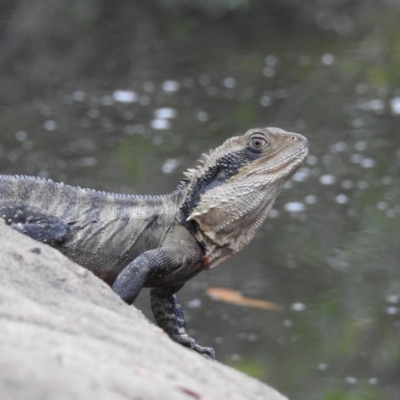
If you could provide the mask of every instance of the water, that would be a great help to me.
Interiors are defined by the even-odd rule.
[[[201,153],[219,145],[224,139],[257,126],[276,126],[303,134],[310,140],[310,156],[304,166],[285,187],[271,213],[250,246],[214,270],[202,273],[183,287],[180,297],[187,316],[188,329],[202,345],[214,346],[219,360],[265,381],[293,399],[398,399],[400,395],[400,254],[399,239],[400,97],[400,67],[396,47],[400,41],[394,9],[384,5],[375,11],[375,25],[369,29],[367,7],[361,20],[344,13],[329,31],[306,28],[293,33],[278,27],[259,30],[260,23],[240,25],[244,34],[238,34],[237,20],[215,20],[205,28],[200,24],[171,18],[172,28],[163,36],[147,18],[140,26],[146,33],[142,36],[134,27],[121,29],[106,24],[99,30],[89,23],[75,32],[62,33],[50,18],[32,19],[15,11],[2,20],[2,25],[23,35],[22,22],[27,20],[34,53],[29,54],[25,45],[8,36],[6,44],[15,51],[7,53],[4,44],[0,120],[0,168],[2,173],[37,175],[72,184],[115,192],[155,194],[173,192],[186,168],[195,166]],[[283,311],[268,311],[221,303],[206,296],[206,287],[224,287],[240,291],[246,296],[270,301],[284,307]],[[145,289],[136,303],[150,317],[148,293]]]

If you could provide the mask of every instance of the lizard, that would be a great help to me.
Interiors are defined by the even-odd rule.
[[[91,271],[110,286],[128,305],[132,304],[143,287],[150,287],[151,308],[156,322],[173,340],[211,359],[215,358],[214,348],[200,346],[186,331],[183,310],[176,294],[188,280],[204,270],[211,269],[246,246],[264,220],[285,183],[302,165],[308,154],[308,141],[304,136],[277,128],[257,128],[248,130],[245,134],[227,139],[222,145],[202,156],[197,167],[186,171],[176,190],[170,194],[157,196],[116,194],[74,187],[48,179],[25,176],[0,175],[0,216],[11,228],[57,249],[70,259]]]

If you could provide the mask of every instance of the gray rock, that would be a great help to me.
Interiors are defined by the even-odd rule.
[[[104,283],[88,271],[70,261],[57,251],[17,233],[0,222],[0,399],[16,400],[123,399],[151,399],[178,400],[209,399],[284,400],[285,398],[273,389],[258,381],[219,363],[207,360],[195,353],[171,341],[164,332],[150,322],[133,306],[128,306]]]

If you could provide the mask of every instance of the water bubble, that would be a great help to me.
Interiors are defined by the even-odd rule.
[[[291,212],[301,212],[305,211],[306,207],[304,203],[300,202],[289,202],[284,205],[285,210]]]
[[[307,204],[315,204],[317,201],[317,197],[314,195],[310,194],[306,196],[305,197],[304,199]]]
[[[196,115],[196,117],[199,121],[204,122],[208,121],[209,117],[208,113],[204,111],[198,111]]]
[[[318,365],[318,369],[323,371],[327,369],[328,368],[327,364],[323,363],[321,363]]]
[[[335,56],[329,53],[325,53],[321,58],[321,62],[325,65],[332,65],[335,61]]]
[[[190,308],[200,308],[202,306],[202,302],[201,299],[194,299],[190,301],[185,304]]]
[[[49,131],[52,131],[56,129],[56,123],[52,120],[47,120],[44,124],[44,128]]]
[[[84,100],[85,98],[85,93],[82,91],[75,91],[72,95],[72,96],[75,101],[79,101],[80,102]]]
[[[118,102],[126,103],[130,103],[134,102],[138,100],[138,96],[136,92],[125,90],[115,90],[112,95],[113,99]]]
[[[350,161],[355,164],[359,163],[361,162],[363,158],[361,154],[355,153],[350,156]]]
[[[301,312],[299,311],[304,311],[306,309],[306,305],[305,304],[300,302],[296,302],[296,303],[291,304],[290,308],[294,311]]]
[[[355,144],[355,149],[358,151],[362,151],[366,150],[367,146],[367,142],[365,141],[357,141]]]
[[[400,97],[395,97],[390,101],[390,105],[391,107],[392,113],[397,115],[400,114]]]
[[[400,296],[398,295],[388,295],[385,297],[385,301],[389,303],[396,304],[400,302]]]
[[[279,217],[280,213],[279,211],[275,209],[271,209],[269,212],[268,216],[271,218],[275,218]]]
[[[386,313],[390,315],[394,315],[398,313],[399,313],[399,308],[394,306],[391,306],[386,309]]]
[[[336,202],[339,204],[344,204],[348,202],[348,196],[347,196],[344,194],[340,194],[336,196]]]
[[[265,57],[265,61],[266,65],[271,66],[275,66],[277,63],[277,57],[273,55],[269,55]]]
[[[168,120],[162,119],[155,119],[151,121],[151,127],[154,129],[158,130],[162,130],[169,129],[170,127],[170,123]]]
[[[372,385],[376,385],[378,383],[378,379],[373,377],[374,378],[369,378],[368,381],[368,383]]]
[[[318,161],[317,157],[314,155],[309,155],[307,159],[307,163],[310,165],[316,165]]]
[[[16,139],[19,141],[24,141],[27,137],[27,136],[26,132],[22,131],[17,131],[15,135]]]
[[[267,96],[263,95],[265,96],[262,96],[259,102],[261,103],[259,104],[265,107],[268,107],[272,102],[272,101],[271,97]]]
[[[341,183],[341,187],[344,189],[352,189],[354,187],[354,183],[350,180],[345,180]]]
[[[268,66],[264,68],[263,71],[264,76],[265,76],[269,78],[274,76],[275,74],[275,69],[273,67],[269,66]]]
[[[176,109],[164,107],[166,108],[161,108],[154,110],[154,115],[156,119],[169,119],[176,118],[177,114],[177,113]]]
[[[354,377],[350,376],[349,376],[345,378],[346,382],[350,384],[356,384],[358,381],[358,379]]]
[[[173,173],[180,164],[179,160],[175,159],[167,159],[164,163],[161,168],[164,173],[168,174]]]
[[[228,77],[223,80],[223,85],[227,88],[231,89],[235,87],[236,85],[236,79],[235,79],[231,77]]]
[[[368,109],[377,113],[379,113],[383,111],[385,106],[384,103],[385,102],[381,99],[371,99],[367,104]]]
[[[341,141],[342,142],[338,142],[333,145],[332,146],[332,150],[335,151],[339,152],[343,151],[347,149],[347,145],[346,143]]]
[[[382,211],[387,209],[388,208],[388,204],[384,201],[381,201],[377,203],[376,207],[377,209]]]
[[[283,323],[284,326],[287,327],[291,327],[293,324],[294,323],[290,320],[285,320]]]
[[[300,169],[293,175],[292,179],[295,181],[302,182],[306,180],[310,175],[310,169],[306,167],[303,167]]]
[[[362,160],[361,165],[364,168],[373,168],[375,165],[375,160],[370,158],[366,158]]]
[[[175,92],[179,90],[180,86],[179,82],[178,82],[174,80],[167,80],[162,83],[162,88],[164,92],[171,93]]]
[[[321,184],[326,185],[331,185],[335,183],[336,182],[336,178],[332,175],[326,174],[320,177],[320,180]]]

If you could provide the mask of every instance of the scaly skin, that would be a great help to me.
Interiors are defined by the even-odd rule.
[[[110,285],[115,292],[128,304],[133,303],[142,287],[151,287],[151,307],[156,320],[172,339],[210,358],[215,358],[214,349],[199,346],[186,332],[183,312],[175,293],[190,279],[204,269],[212,268],[247,245],[267,215],[286,180],[301,166],[308,154],[308,142],[303,136],[274,128],[259,128],[250,130],[244,135],[229,139],[208,155],[204,155],[200,166],[185,173],[185,178],[173,193],[163,196],[142,196],[120,195],[79,188],[38,178],[11,176],[0,176],[0,216],[14,229],[58,249],[69,258],[91,271]]]

